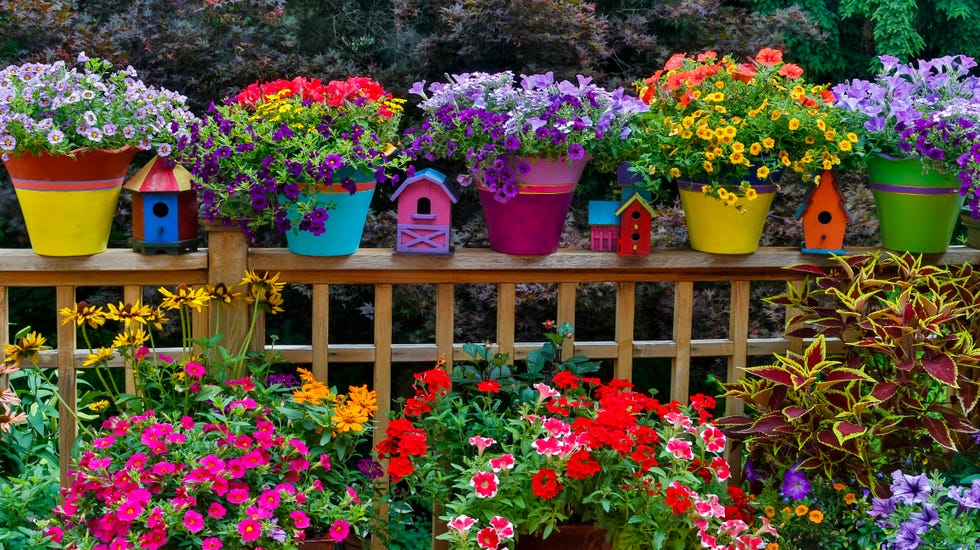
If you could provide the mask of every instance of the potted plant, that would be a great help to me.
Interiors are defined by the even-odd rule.
[[[131,304],[101,306],[85,303],[61,310],[65,321],[80,326],[86,343],[90,340],[86,329],[117,320],[122,328],[110,347],[93,349],[84,363],[96,370],[103,387],[82,395],[81,403],[91,403],[81,425],[84,434],[70,483],[47,531],[53,542],[62,548],[125,547],[125,543],[157,548],[190,545],[200,548],[297,548],[314,539],[329,544],[367,535],[372,518],[372,478],[358,470],[359,452],[368,450],[373,416],[377,408],[376,395],[362,385],[342,394],[315,379],[309,371],[270,373],[276,362],[275,355],[229,351],[220,346],[220,335],[193,343],[185,338],[178,358],[143,347],[154,338],[145,327],[161,325],[171,315],[178,314],[185,329],[188,310],[245,300],[254,305],[253,314],[282,311],[278,275],[248,273],[242,282],[244,292],[236,292],[233,286],[163,289],[160,307]],[[101,371],[118,355],[133,373],[135,393],[121,393]],[[44,340],[34,335],[7,349],[8,360],[18,361],[37,353]],[[99,426],[93,415],[114,414]]]
[[[116,71],[108,61],[87,57],[82,53],[78,58],[79,68],[61,61],[49,64],[31,63],[8,66],[0,72],[0,147],[2,158],[16,190],[34,251],[41,255],[63,256],[96,254],[105,250],[113,216],[125,174],[132,158],[140,150],[153,150],[162,157],[168,158],[184,125],[193,119],[183,96],[174,92],[145,85],[132,67]]]
[[[252,85],[219,105],[211,105],[201,121],[191,127],[190,138],[181,144],[181,156],[186,159],[200,197],[206,221],[240,227],[253,243],[258,229],[266,227],[286,234],[290,251],[308,255],[349,255],[357,250],[376,183],[399,179],[393,171],[402,166],[407,158],[394,151],[403,100],[395,98],[378,83],[364,76],[324,83],[316,79],[300,77]]]
[[[675,53],[657,73],[637,84],[640,98],[651,106],[648,112],[636,118],[636,129],[630,137],[635,152],[632,169],[643,176],[645,187],[660,192],[665,181],[674,181],[680,188],[692,249],[720,253],[747,253],[756,250],[770,205],[784,169],[800,173],[806,182],[818,181],[820,171],[832,169],[853,152],[859,137],[843,125],[837,109],[832,106],[833,96],[826,87],[807,83],[799,66],[784,62],[780,50],[765,48],[747,63],[709,51],[693,56]]]
[[[630,131],[628,121],[646,106],[620,89],[610,92],[593,84],[591,78],[578,76],[576,82],[555,80],[553,73],[515,76],[511,71],[490,74],[481,72],[453,75],[447,83],[416,82],[409,92],[423,97],[419,106],[426,116],[421,125],[406,132],[407,150],[416,160],[448,159],[463,163],[467,171],[457,179],[463,185],[476,184],[486,220],[491,249],[512,254],[549,254],[556,250],[575,186],[587,163],[593,159],[600,170],[609,171],[617,166],[625,153],[623,141]]]
[[[920,253],[944,252],[948,246],[965,196],[970,197],[970,204],[976,216],[976,161],[972,160],[978,136],[973,129],[977,116],[970,104],[980,99],[980,78],[969,75],[976,63],[972,58],[961,55],[902,63],[892,56],[879,56],[882,67],[873,80],[853,79],[832,88],[838,98],[837,103],[859,127],[866,148],[876,153],[868,157],[868,173],[876,204],[883,247],[893,250]]]
[[[605,382],[575,373],[588,365],[580,360],[569,365],[543,368],[540,356],[530,358],[527,372],[514,370],[503,356],[492,354],[486,347],[471,345],[468,349],[478,361],[455,369],[453,378],[439,367],[416,375],[415,396],[405,400],[403,412],[390,421],[384,439],[377,447],[381,457],[388,459],[392,482],[404,484],[404,491],[421,492],[443,506],[440,518],[449,528],[440,538],[448,540],[451,548],[514,548],[558,547],[593,548],[691,548],[711,538],[720,548],[760,548],[766,536],[768,522],[754,516],[742,492],[723,483],[729,476],[728,464],[722,456],[726,440],[710,422],[713,399],[693,395],[691,407],[673,403],[664,405],[634,390],[627,380]],[[548,356],[558,347],[549,342],[543,349]],[[577,523],[599,530],[582,534]],[[560,327],[552,343],[569,329]],[[530,381],[543,378],[550,383]]]

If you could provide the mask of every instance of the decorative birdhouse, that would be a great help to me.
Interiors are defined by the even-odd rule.
[[[630,197],[615,211],[620,218],[620,233],[617,253],[621,256],[637,256],[648,255],[650,251],[652,219],[654,212],[648,201],[637,192]]]
[[[846,200],[840,188],[836,172],[826,170],[821,173],[820,184],[810,190],[794,216],[798,219],[803,218],[804,242],[801,252],[817,254],[844,254],[843,243],[847,224],[853,220],[846,207]]]
[[[619,201],[589,201],[588,208],[588,222],[590,226],[591,242],[591,250],[601,252],[612,252],[617,250],[620,231],[620,222],[616,212],[620,205]]]
[[[184,168],[168,159],[154,157],[135,174],[123,187],[132,193],[132,237],[130,241],[134,250],[150,256],[159,253],[177,254],[197,250],[198,230],[198,208],[196,194],[190,185],[191,174]]]
[[[451,243],[451,209],[457,198],[446,182],[446,176],[432,168],[425,168],[406,180],[392,195],[392,200],[397,202],[398,219],[395,252],[401,254],[452,255],[453,251]]]

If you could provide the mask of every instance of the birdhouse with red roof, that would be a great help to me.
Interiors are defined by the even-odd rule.
[[[794,216],[798,219],[802,219],[804,231],[804,243],[801,252],[817,254],[844,254],[843,243],[847,224],[853,220],[846,207],[846,200],[841,190],[837,174],[829,169],[821,172],[819,185],[812,187]]]
[[[620,231],[617,254],[621,256],[641,256],[650,254],[652,219],[655,212],[647,200],[639,193],[635,193],[630,197],[617,209],[616,213],[620,218]]]
[[[135,174],[124,186],[132,194],[132,236],[130,240],[134,250],[147,255],[153,255],[161,252],[175,254],[197,250],[198,232],[198,207],[196,195],[190,184],[191,174],[183,167],[169,159],[154,157]]]
[[[457,202],[457,197],[446,181],[446,176],[434,169],[427,168],[417,172],[414,176],[405,180],[392,195],[391,199],[397,202],[397,226],[395,252],[401,254],[452,255],[453,251],[451,240],[451,206]]]

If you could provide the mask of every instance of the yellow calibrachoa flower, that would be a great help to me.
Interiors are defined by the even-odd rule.
[[[702,166],[705,171],[705,172],[710,173],[714,171],[714,167],[712,163],[710,161],[706,160],[705,159]]]
[[[768,504],[765,508],[765,515],[770,519],[774,517],[776,512],[774,507]]]
[[[794,117],[790,119],[788,123],[788,127],[791,131],[795,131],[799,129],[800,125],[800,119]]]
[[[778,121],[781,116],[781,112],[778,110],[773,110],[770,114],[770,119],[773,121]]]
[[[733,152],[736,152],[741,153],[745,151],[745,145],[742,143],[737,141],[732,143],[731,148]]]
[[[770,173],[770,169],[766,166],[760,166],[756,172],[756,176],[759,180],[763,180],[767,179]]]
[[[750,201],[754,200],[758,197],[758,193],[757,192],[754,188],[750,187],[749,188],[745,190],[744,195],[745,193],[745,198]]]
[[[762,149],[762,145],[758,142],[754,142],[750,145],[749,150],[750,154],[754,156],[758,156],[761,153]]]
[[[730,206],[734,206],[738,200],[738,196],[734,193],[728,193],[725,198],[724,200],[726,204]]]
[[[845,151],[845,152],[853,150],[852,149],[852,142],[846,139],[839,142],[838,143],[838,147],[841,151]]]
[[[672,167],[669,171],[669,175],[673,178],[679,178],[681,175],[681,170],[676,167]]]
[[[767,137],[762,140],[762,146],[767,149],[772,149],[775,145],[775,141],[772,137]]]

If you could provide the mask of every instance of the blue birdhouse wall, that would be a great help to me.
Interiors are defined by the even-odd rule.
[[[196,196],[194,192],[133,193],[133,237],[145,243],[175,243],[197,238],[197,211]]]

